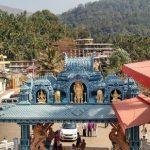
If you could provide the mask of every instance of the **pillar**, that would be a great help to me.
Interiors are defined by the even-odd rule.
[[[30,150],[30,143],[29,145],[30,141],[29,143],[30,137],[30,125],[26,124],[21,124],[21,134],[20,145],[20,149],[23,150]]]
[[[128,130],[128,137],[130,148],[130,150],[139,150],[140,149],[140,145],[139,130],[139,126],[134,126],[136,127],[133,127],[129,129]]]

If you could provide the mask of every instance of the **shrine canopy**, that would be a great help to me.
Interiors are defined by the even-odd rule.
[[[124,132],[125,132],[125,129],[130,128],[132,127],[141,125],[146,123],[150,123],[150,115],[149,117],[150,111],[150,98],[145,96],[141,94],[136,97],[129,99],[127,99],[123,101],[117,102],[113,102],[113,104],[112,105],[119,122]]]
[[[125,64],[122,69],[123,72],[129,76],[133,77],[136,81],[140,83],[147,88],[150,88],[150,61],[142,61],[144,62],[139,62],[135,63]]]

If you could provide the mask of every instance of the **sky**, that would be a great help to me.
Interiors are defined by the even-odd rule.
[[[96,1],[98,0],[0,0],[0,5],[8,6],[13,8],[17,8],[29,11],[30,12],[34,12],[38,10],[47,9],[56,14],[59,14],[75,7],[82,3],[83,4],[88,3],[86,2],[91,2]]]

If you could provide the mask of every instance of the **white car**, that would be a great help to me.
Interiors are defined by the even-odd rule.
[[[64,140],[73,141],[77,139],[77,127],[76,123],[68,122],[65,123],[64,124],[63,122],[62,127],[60,131],[60,137],[62,141]]]

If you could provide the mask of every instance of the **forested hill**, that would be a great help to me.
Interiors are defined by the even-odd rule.
[[[101,0],[92,3],[88,3],[84,5],[79,5],[78,7],[68,11],[60,15],[60,19],[65,23],[70,25],[74,27],[82,27],[80,26],[87,28],[91,33],[93,37],[95,37],[101,35],[112,35],[120,33],[122,34],[133,35],[131,34],[137,35],[150,36],[150,1],[148,0]]]
[[[7,12],[9,14],[14,14],[15,15],[23,13],[24,11],[26,11],[21,9],[8,7],[9,6],[0,5],[0,10],[3,11]],[[30,12],[26,12],[26,13],[29,17],[32,13]]]

